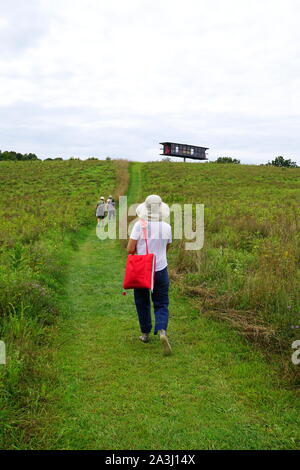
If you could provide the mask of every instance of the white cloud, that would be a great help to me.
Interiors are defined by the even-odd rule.
[[[12,0],[9,2],[2,0],[0,2],[0,53],[2,58],[8,60],[13,56],[17,57],[28,48],[35,46],[47,27],[48,19],[43,9],[38,0],[30,0],[25,2],[24,0]]]
[[[1,147],[48,156],[55,153],[64,156],[110,155],[145,160],[158,158],[160,141],[167,140],[188,142],[210,147],[210,158],[231,154],[248,163],[262,162],[281,154],[300,162],[300,138],[297,131],[299,121],[300,33],[297,22],[300,6],[297,0],[239,0],[191,0],[183,1],[117,0],[68,0],[12,1],[0,10],[0,38],[8,47],[0,47],[0,113],[2,117],[0,127]]]

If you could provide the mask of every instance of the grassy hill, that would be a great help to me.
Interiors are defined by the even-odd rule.
[[[290,327],[299,325],[299,226],[300,170],[235,165],[164,163],[130,163],[129,204],[140,202],[149,194],[160,194],[167,203],[200,203],[205,205],[205,242],[201,251],[186,251],[182,240],[175,240],[169,255],[171,279],[170,333],[174,355],[163,360],[158,342],[152,337],[148,346],[138,342],[138,327],[132,295],[122,296],[122,280],[126,257],[124,245],[117,240],[100,241],[95,235],[95,204],[100,195],[120,195],[126,192],[129,178],[127,162],[74,161],[50,162],[0,162],[0,338],[6,341],[8,352],[7,366],[0,366],[0,448],[31,449],[181,449],[199,448],[210,449],[299,449],[299,392],[279,373],[279,363],[284,364],[289,379],[292,373],[297,381],[298,368],[290,362],[292,339],[299,339],[299,329]],[[254,347],[242,335],[261,345],[261,351]]]
[[[160,194],[167,203],[200,203],[205,205],[205,237],[204,246],[201,251],[185,251],[183,244],[179,241],[175,242],[175,248],[170,252],[173,277],[178,279],[183,292],[196,298],[201,312],[212,315],[216,318],[222,318],[253,340],[264,345],[266,352],[276,350],[282,352],[287,368],[290,362],[292,340],[299,339],[299,329],[293,327],[300,326],[300,169],[277,168],[266,166],[205,164],[186,164],[171,162],[143,164],[142,174],[142,198],[152,193]]]
[[[44,394],[39,385],[39,380],[44,373],[47,351],[42,352],[41,347],[48,344],[56,318],[60,313],[57,297],[62,289],[65,277],[65,270],[71,253],[78,248],[78,231],[95,220],[95,205],[101,195],[108,196],[116,186],[116,167],[112,162],[71,160],[59,162],[0,162],[0,338],[5,341],[9,359],[6,367],[0,366],[0,445],[9,439],[8,434],[20,431],[22,419],[20,409],[30,406]]]

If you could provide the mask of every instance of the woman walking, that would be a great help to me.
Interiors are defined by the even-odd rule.
[[[96,210],[96,216],[98,221],[98,225],[100,224],[101,220],[103,220],[105,217],[105,201],[104,197],[101,197],[99,202],[97,203]]]
[[[115,217],[115,202],[111,194],[107,200],[108,218],[110,219]]]
[[[151,296],[154,308],[155,321],[154,334],[159,333],[160,340],[165,354],[167,355],[171,354],[171,347],[166,332],[168,325],[169,312],[168,308],[169,304],[169,283],[166,252],[172,241],[172,233],[171,226],[162,220],[169,217],[170,211],[168,205],[162,202],[160,196],[154,195],[149,195],[144,202],[137,207],[136,212],[139,218],[147,222],[147,228],[148,250],[155,255],[156,265],[154,279],[154,288]],[[152,327],[150,297],[150,293],[148,289],[139,288],[141,289],[134,289],[134,296],[141,332],[140,340],[144,343],[148,343],[150,334]],[[146,253],[146,245],[140,220],[134,226],[128,243],[127,250],[129,254],[137,254],[141,255]]]

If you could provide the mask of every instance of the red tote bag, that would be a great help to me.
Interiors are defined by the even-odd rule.
[[[124,281],[123,285],[124,289],[143,288],[151,289],[153,292],[154,284],[155,262],[155,255],[148,252],[148,243],[146,231],[146,221],[141,221],[142,228],[146,245],[146,255],[128,255],[125,272]]]

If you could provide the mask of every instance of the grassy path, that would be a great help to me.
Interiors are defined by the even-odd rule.
[[[299,399],[294,391],[283,390],[276,378],[276,373],[263,357],[226,326],[201,317],[196,307],[172,288],[170,311],[170,337],[174,353],[171,357],[162,357],[158,339],[153,337],[148,345],[140,343],[137,338],[139,333],[132,293],[124,297],[121,288],[125,257],[118,241],[109,240],[103,241],[98,240],[93,229],[87,236],[72,260],[70,266],[66,300],[71,314],[60,321],[60,332],[56,341],[57,353],[55,358],[59,376],[59,384],[49,414],[53,419],[48,419],[40,446],[56,449],[245,449],[299,448]],[[141,165],[131,165],[130,199],[137,197]]]

